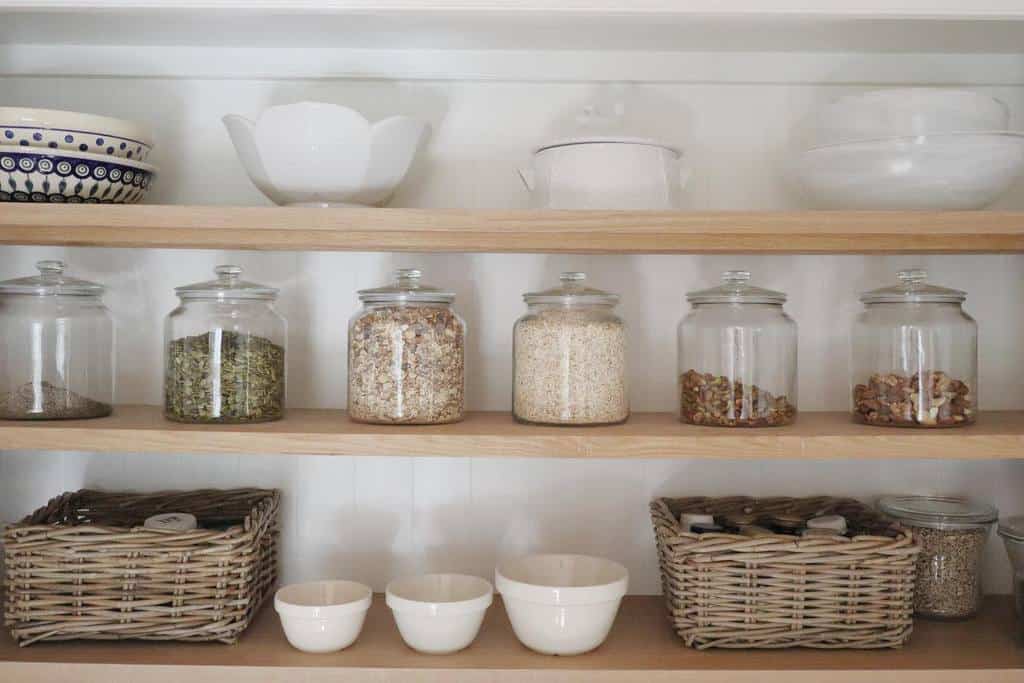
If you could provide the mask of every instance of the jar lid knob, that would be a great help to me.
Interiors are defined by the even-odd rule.
[[[751,277],[750,271],[740,270],[729,270],[722,273],[722,280],[727,283],[736,284],[743,283],[749,281]]]
[[[922,283],[927,279],[927,270],[920,268],[912,268],[899,271],[897,274],[899,281],[905,284],[910,284],[910,285]]]
[[[560,281],[568,283],[575,283],[584,281],[586,278],[586,273],[582,272],[563,272],[560,276]]]
[[[242,267],[235,265],[220,265],[215,268],[215,272],[221,281],[230,282],[237,281],[242,271]]]
[[[419,281],[422,276],[422,272],[420,269],[410,268],[405,268],[401,269],[397,269],[394,274],[399,281]]]
[[[65,269],[65,263],[60,260],[41,260],[36,263],[36,267],[44,277],[52,277],[61,275]]]

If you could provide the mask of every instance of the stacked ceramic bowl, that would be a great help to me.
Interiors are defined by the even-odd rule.
[[[152,135],[141,124],[108,117],[54,110],[0,107],[0,201],[90,203],[136,203],[146,196],[157,169],[146,162],[153,145]]]
[[[974,92],[940,88],[898,88],[842,97],[816,111],[803,125],[791,167],[792,177],[816,207],[833,209],[978,209],[987,206],[1008,190],[1024,168],[1024,135],[1009,131],[1009,108],[998,99]]]

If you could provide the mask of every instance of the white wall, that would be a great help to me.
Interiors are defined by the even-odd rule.
[[[848,256],[667,256],[421,255],[16,248],[0,247],[0,279],[29,274],[38,257],[65,257],[72,274],[108,284],[108,302],[118,318],[120,402],[159,402],[162,317],[174,306],[173,286],[208,278],[214,264],[230,261],[246,267],[246,277],[282,288],[280,308],[289,320],[289,406],[344,407],[346,321],[356,309],[355,289],[380,285],[394,266],[420,265],[432,283],[455,288],[458,308],[470,324],[468,401],[474,409],[506,410],[510,404],[511,325],[522,310],[521,292],[551,284],[561,269],[587,270],[596,285],[622,294],[621,312],[630,324],[632,400],[637,410],[670,410],[674,407],[675,324],[684,312],[683,293],[713,283],[723,268],[749,267],[758,283],[790,293],[789,311],[800,324],[800,400],[802,410],[846,409],[846,337],[860,291],[892,282],[896,268],[923,262],[938,283],[968,290],[967,308],[981,325],[981,408],[1024,408],[1018,368],[1024,363],[1022,256],[872,257]],[[620,461],[411,458],[399,457],[162,456],[5,452],[0,459],[0,519],[13,520],[61,491],[85,485],[135,489],[245,484],[280,486],[286,492],[284,578],[347,576],[369,581],[378,589],[393,575],[433,568],[489,573],[497,556],[533,550],[571,550],[604,554],[626,561],[633,573],[633,593],[659,591],[646,506],[653,495],[834,493],[871,497],[884,492],[947,492],[973,494],[996,503],[1005,514],[1024,513],[1024,465],[1012,462],[872,461]],[[604,85],[590,83],[238,80],[0,77],[0,103],[75,109],[149,120],[159,132],[155,161],[162,169],[150,200],[170,203],[265,204],[238,164],[219,117],[228,112],[254,115],[269,104],[317,98],[356,106],[374,118],[398,112],[424,116],[434,124],[434,138],[394,203],[401,206],[520,207],[527,203],[513,170],[535,144],[570,131],[573,112]],[[859,86],[788,83],[668,83],[627,87],[628,114],[640,132],[683,145],[696,168],[687,203],[695,209],[796,208],[779,172],[790,128],[814,104]],[[990,590],[1009,591],[1006,560],[994,541],[986,558]],[[1017,85],[981,89],[1000,95],[1024,115],[1024,89]],[[1024,209],[1022,194],[1015,190],[1000,206]]]

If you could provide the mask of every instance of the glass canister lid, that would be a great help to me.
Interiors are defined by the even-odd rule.
[[[913,268],[899,271],[897,275],[899,284],[862,293],[860,300],[865,303],[962,303],[966,298],[966,293],[962,291],[928,284],[926,282],[928,274],[926,270],[921,268]]]
[[[998,510],[990,505],[965,498],[951,497],[906,495],[908,496],[887,496],[878,500],[878,507],[883,513],[909,525],[941,529],[967,528],[990,523],[998,519]]]
[[[787,298],[785,293],[758,287],[750,284],[750,272],[741,270],[729,270],[723,272],[721,285],[708,289],[695,291],[687,293],[686,297],[689,302],[698,304],[715,303],[783,304]]]
[[[263,299],[268,300],[275,299],[278,294],[278,289],[246,281],[241,279],[242,268],[235,265],[220,265],[214,268],[217,278],[213,280],[183,286],[175,288],[175,293],[182,299],[212,299],[221,300],[244,299]]]
[[[613,306],[619,302],[619,295],[586,286],[586,274],[582,272],[563,272],[560,276],[560,284],[555,287],[537,292],[528,292],[523,295],[524,301],[529,304],[592,304]]]
[[[1015,541],[1024,542],[1024,516],[1013,516],[1000,521],[998,527],[998,534],[1003,537]]]
[[[39,271],[38,275],[8,280],[0,282],[0,294],[25,294],[41,296],[59,295],[82,296],[100,296],[106,290],[102,285],[64,275],[65,263],[59,260],[43,260],[36,263],[36,267]]]
[[[450,303],[454,301],[456,294],[428,285],[421,282],[422,272],[417,269],[397,269],[395,273],[395,279],[392,284],[378,288],[359,290],[357,293],[360,300],[369,303]]]

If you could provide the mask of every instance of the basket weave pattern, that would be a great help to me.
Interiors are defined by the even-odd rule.
[[[910,533],[882,519],[876,512],[854,500],[822,497],[757,499],[733,497],[656,499],[651,506],[664,592],[673,626],[686,645],[695,648],[890,648],[902,646],[911,635],[916,556],[919,550]],[[684,533],[678,515],[689,512],[719,515],[740,512],[769,515],[780,513],[795,514],[807,519],[819,514],[844,515],[852,528],[868,529],[870,533],[853,537],[802,538],[779,534],[757,537],[726,533]]]
[[[64,493],[5,531],[5,623],[20,646],[46,640],[95,639],[126,639],[235,642],[276,582],[279,491],[259,489],[238,489],[142,494],[111,493],[89,490]],[[197,517],[201,528],[186,532],[146,529],[141,525],[148,516],[167,512],[189,512]]]

